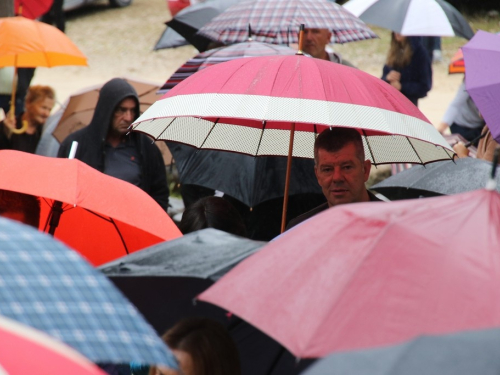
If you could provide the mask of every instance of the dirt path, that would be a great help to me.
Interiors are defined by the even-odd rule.
[[[103,1],[90,7],[70,13],[68,17],[66,33],[88,58],[89,67],[74,67],[38,68],[32,83],[52,85],[56,90],[58,102],[63,103],[71,93],[88,86],[103,83],[114,77],[128,77],[152,81],[160,85],[183,63],[198,52],[191,46],[172,49],[153,51],[153,47],[165,28],[163,23],[170,18],[165,0],[135,0],[132,6],[120,9],[112,9]],[[420,101],[420,108],[433,124],[438,124],[462,79],[462,75],[447,75],[447,63],[433,65],[434,77],[433,88],[428,97]],[[372,47],[381,41],[367,41],[336,47],[345,57],[352,61],[361,69],[376,76],[380,76],[385,56],[385,45],[374,51],[366,47],[368,42]],[[443,51],[446,60],[454,51]]]

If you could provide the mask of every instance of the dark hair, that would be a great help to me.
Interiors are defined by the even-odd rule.
[[[208,196],[200,199],[188,207],[184,212],[179,227],[182,233],[185,234],[206,228],[213,228],[237,235],[245,237],[247,234],[246,228],[242,218],[234,206],[228,201],[220,197],[212,196]]]
[[[386,62],[387,65],[394,68],[401,69],[405,67],[410,64],[413,54],[413,50],[410,42],[407,37],[403,42],[398,42],[395,37],[395,33],[393,31],[391,34],[391,41],[390,48],[387,55]]]
[[[24,214],[24,223],[37,228],[39,227],[40,209],[40,203],[37,197],[27,194],[6,190],[0,189],[0,217],[5,213],[20,213]]]
[[[360,133],[354,128],[332,127],[325,130],[319,134],[315,141],[314,148],[314,158],[316,166],[318,162],[318,150],[322,149],[328,152],[337,152],[351,142],[356,148],[356,155],[363,163],[365,160],[365,154],[362,139]]]
[[[219,323],[208,318],[194,317],[190,317],[181,320],[165,333],[162,338],[171,350],[180,350],[188,353],[192,356],[194,375],[240,375],[241,371],[238,351],[234,342],[225,328]]]

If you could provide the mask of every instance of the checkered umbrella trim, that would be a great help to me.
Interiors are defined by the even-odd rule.
[[[51,237],[29,227],[0,217],[0,314],[45,332],[71,346],[94,362],[101,363],[128,363],[132,361],[147,364],[163,364],[176,368],[176,361],[170,351],[136,309],[106,277],[92,267],[75,252]]]
[[[258,42],[254,41],[248,41],[243,43],[238,43],[228,46],[221,47],[209,50],[199,54],[189,60],[176,71],[165,83],[158,92],[158,94],[164,94],[188,77],[200,70],[216,64],[240,58],[273,55],[292,55],[297,52],[291,48],[284,46]]]
[[[332,31],[332,43],[345,43],[378,37],[361,20],[337,4],[324,0],[251,0],[239,3],[232,6],[201,28],[198,33],[212,40],[228,44],[246,41],[248,37],[248,26],[250,25],[253,34],[252,38],[258,41],[277,44],[298,43],[298,33],[300,25],[304,24],[306,28],[325,28]]]

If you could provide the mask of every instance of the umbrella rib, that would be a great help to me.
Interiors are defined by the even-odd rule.
[[[199,147],[201,149],[202,149],[204,145],[208,139],[208,138],[214,129],[218,122],[219,122],[220,118],[216,118],[218,119],[213,123],[213,125],[203,141]]]
[[[163,130],[158,136],[155,140],[161,139],[159,138],[168,130],[171,125],[175,120],[175,117],[174,120],[173,118],[171,122],[170,120],[170,122]]]
[[[259,155],[259,151],[262,140],[267,123],[267,122],[265,119],[263,122],[263,125],[261,133],[258,144],[255,155],[253,156],[257,156]]]
[[[129,252],[126,244],[120,231],[117,226],[115,222],[112,218],[110,218],[110,222],[112,223],[116,230],[121,240],[123,245],[127,255]]]
[[[424,165],[426,164],[422,161],[422,160],[418,153],[415,149],[413,145],[408,137],[406,137],[407,140],[413,150],[420,161],[421,164]]]
[[[363,136],[365,137],[366,143],[372,159],[373,161],[373,163],[376,167],[377,164],[375,160],[375,158],[370,144],[365,129],[362,129]]]

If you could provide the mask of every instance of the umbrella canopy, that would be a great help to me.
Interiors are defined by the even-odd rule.
[[[400,345],[377,349],[335,354],[319,361],[302,375],[324,375],[339,374],[362,375],[468,375],[472,374],[493,375],[500,373],[500,358],[497,353],[500,345],[500,328],[486,330],[462,332],[454,334],[434,336],[422,336]]]
[[[101,363],[128,363],[132,361],[147,364],[163,364],[176,369],[176,362],[170,351],[134,307],[112,284],[107,278],[89,264],[84,259],[61,243],[31,227],[0,217],[0,315],[4,316],[45,332],[63,341],[94,362]],[[39,363],[29,361],[34,367]]]
[[[160,334],[184,317],[201,315],[211,317],[223,323],[227,320],[225,312],[209,304],[201,303],[193,305],[193,299],[241,261],[257,251],[265,242],[253,241],[211,228],[200,230],[174,240],[155,245],[98,267],[134,304]]]
[[[448,66],[448,70],[449,74],[464,73],[465,73],[465,65],[463,56],[463,52],[460,48],[453,56]]]
[[[18,16],[14,17],[0,18],[0,67],[10,66],[21,67],[50,67],[66,65],[87,65],[87,58],[69,38],[62,32],[55,27],[41,22]]]
[[[36,19],[41,16],[45,14],[51,7],[53,3],[53,0],[14,0],[14,7],[16,15],[21,15],[24,17],[31,19]]]
[[[304,361],[298,366],[293,356],[280,345],[269,337],[250,325],[231,315],[225,310],[211,304],[198,301],[194,304],[194,298],[209,287],[223,275],[241,261],[255,254],[266,242],[253,241],[211,228],[187,234],[181,238],[159,244],[100,266],[99,269],[126,295],[153,326],[160,335],[171,327],[181,318],[189,316],[203,316],[216,320],[227,328],[239,351],[242,371],[243,375],[265,374],[270,375],[285,375],[297,374],[310,362]]]
[[[41,332],[10,319],[0,316],[0,370],[2,374],[7,374],[18,375],[31,373],[38,375],[65,375],[69,374],[80,375],[105,375],[105,373],[94,364],[73,349],[64,344]]]
[[[87,258],[92,264],[97,265],[110,261],[126,254],[163,241],[181,236],[180,232],[170,218],[150,196],[139,188],[129,183],[104,174],[76,159],[66,159],[46,157],[10,150],[1,150],[0,155],[0,189],[15,191],[40,197],[41,210],[40,229],[46,231],[50,230],[52,211],[55,201],[63,202],[61,218],[55,232],[55,236]]]
[[[189,60],[178,69],[165,83],[157,93],[164,94],[188,77],[200,70],[216,64],[240,58],[275,55],[293,55],[297,52],[290,47],[258,42],[251,40],[242,43],[238,43],[228,46],[211,49],[201,53]]]
[[[498,286],[500,279],[500,232],[500,194],[485,189],[456,195],[394,202],[374,202],[340,205],[323,212],[285,233],[233,269],[198,297],[202,301],[210,302],[230,311],[274,338],[297,356],[303,358],[324,356],[332,352],[370,348],[399,343],[425,333],[432,334],[450,333],[462,330],[499,326],[500,293]]]
[[[157,42],[154,47],[154,51],[155,50],[178,47],[183,46],[189,44],[185,38],[181,36],[181,35],[171,28],[167,26]]]
[[[349,0],[343,7],[367,23],[383,27],[407,36],[456,36],[471,39],[474,33],[468,23],[458,10],[444,0]]]
[[[202,186],[207,188],[221,191],[250,207],[254,207],[265,201],[283,197],[287,164],[286,158],[278,157],[255,157],[246,155],[214,150],[199,150],[193,147],[177,143],[169,142],[168,146],[175,160],[181,183]],[[310,159],[301,159],[297,158],[292,161],[290,186],[289,195],[308,194],[314,194],[323,195],[314,173],[314,161]]]
[[[465,78],[466,88],[469,94],[478,108],[492,134],[493,138],[500,143],[500,113],[498,110],[498,101],[500,97],[500,35],[494,34],[479,30],[471,41],[462,47],[467,74]]]
[[[425,163],[433,161],[450,159],[453,153],[446,141],[418,109],[401,93],[376,77],[350,67],[300,55],[288,56],[269,56],[239,59],[219,64],[200,71],[185,80],[152,105],[133,125],[133,130],[143,132],[158,140],[169,140],[192,145],[198,148],[231,151],[256,156],[289,155],[290,131],[294,127],[293,156],[313,158],[313,145],[317,134],[330,126],[340,126],[360,129],[364,140],[366,155],[375,165],[394,162]]]
[[[200,28],[216,16],[223,12],[226,8],[242,0],[211,0],[192,5],[182,10],[174,16],[172,20],[166,22],[167,26],[171,28],[184,38],[201,52],[207,50],[211,41],[211,40],[197,33]]]
[[[484,160],[472,158],[462,158],[455,161],[446,161],[434,163],[425,167],[421,166],[415,166],[390,177],[370,187],[392,200],[434,196],[439,195],[448,195],[461,193],[480,189],[485,187],[490,176],[492,167],[491,163]],[[496,176],[497,185],[496,189],[500,192],[500,168],[498,166]]]
[[[63,112],[57,125],[52,134],[60,143],[70,134],[88,125],[92,119],[98,99],[100,90],[103,85],[101,84],[95,86],[89,87],[71,95],[63,107]],[[125,78],[126,81],[134,87],[139,97],[140,111],[142,113],[158,99],[157,93],[159,85],[151,82]]]
[[[335,3],[324,0],[247,0],[231,6],[199,29],[198,34],[212,40],[226,44],[230,44],[238,42],[244,42],[248,37],[248,28],[251,27],[253,39],[263,42],[278,44],[298,43],[299,27],[302,23],[308,28],[329,29],[332,33],[332,43],[343,43],[375,38],[378,37],[362,21]]]

